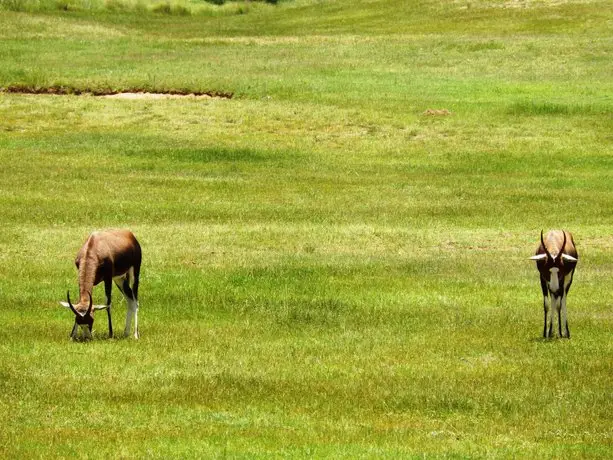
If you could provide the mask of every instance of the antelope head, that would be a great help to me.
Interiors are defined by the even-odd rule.
[[[71,309],[75,316],[75,323],[71,335],[73,339],[77,338],[78,331],[79,327],[83,332],[83,336],[87,339],[92,339],[92,333],[94,320],[93,311],[97,309],[102,309],[107,307],[99,304],[94,307],[91,293],[88,293],[89,299],[89,304],[87,309],[85,312],[81,311],[73,305],[70,299],[69,291],[67,291],[67,302],[59,302],[64,306]],[[76,305],[80,307],[80,304]]]
[[[559,278],[566,274],[565,263],[577,263],[578,259],[564,252],[567,240],[566,234],[563,230],[563,240],[558,253],[554,255],[548,249],[543,237],[543,231],[541,231],[540,239],[541,243],[536,255],[529,258],[536,261],[538,269],[548,282],[550,290],[555,293],[559,290]]]

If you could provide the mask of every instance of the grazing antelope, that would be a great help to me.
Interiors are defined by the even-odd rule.
[[[72,339],[76,339],[79,327],[81,328],[85,337],[90,339],[94,320],[93,310],[106,309],[108,318],[109,337],[113,338],[113,333],[111,317],[111,300],[112,282],[114,281],[126,300],[128,306],[124,333],[126,337],[130,335],[131,323],[134,317],[134,337],[138,339],[138,288],[142,254],[140,245],[133,234],[127,230],[94,231],[87,239],[76,256],[75,263],[78,271],[79,287],[79,302],[74,306],[67,291],[67,302],[59,302],[64,306],[71,309],[75,316],[75,321],[71,334]],[[93,287],[104,280],[106,299],[106,305],[93,305],[92,296]]]
[[[558,315],[558,329],[560,337],[570,338],[570,334],[567,319],[566,298],[572,282],[575,269],[579,257],[571,233],[561,230],[551,230],[544,238],[541,230],[541,241],[535,255],[529,258],[535,261],[540,274],[541,287],[544,299],[544,322],[543,337],[553,337],[554,306]]]

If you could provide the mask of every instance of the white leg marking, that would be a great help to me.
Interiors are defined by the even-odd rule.
[[[139,306],[137,301],[133,301],[134,309],[134,338],[137,339],[139,338],[138,325],[138,310]]]
[[[561,326],[560,324],[561,330],[561,337],[568,337],[567,330],[568,327],[567,322],[567,316],[566,299],[566,295],[564,294],[561,299],[560,318]]]
[[[134,337],[138,339],[138,302],[130,299],[126,299],[128,304],[127,309],[126,319],[126,323],[124,331],[124,336],[127,337],[130,335],[132,319],[134,319]]]
[[[552,305],[553,301],[551,294],[548,293],[548,295],[544,297],[545,313],[545,337],[551,337],[550,333],[552,330],[552,324],[554,305]]]
[[[126,299],[128,304],[127,309],[126,315],[126,319],[124,331],[124,337],[128,337],[130,334],[131,325],[133,313],[130,303],[130,300]]]
[[[564,291],[563,296],[561,300],[561,308],[562,336],[570,338],[570,334],[568,326],[567,313],[567,308],[566,304],[567,296],[566,292],[572,280],[572,274],[568,274],[564,280]]]
[[[556,331],[562,338],[562,331],[561,333],[562,323],[562,317],[560,311],[562,307],[562,298],[565,296],[561,296],[556,298],[556,308],[554,313],[556,317],[555,321],[554,319],[554,324],[558,326],[558,330],[557,328]]]

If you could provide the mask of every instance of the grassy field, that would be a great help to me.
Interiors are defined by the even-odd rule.
[[[198,2],[0,1],[0,87],[62,87],[85,92],[134,90],[232,93],[232,98],[139,99],[0,93],[0,456],[5,458],[70,457],[88,458],[295,457],[610,458],[613,454],[613,303],[611,296],[613,233],[613,34],[609,1],[508,1],[296,0],[270,4],[230,2],[220,7]],[[143,248],[139,341],[106,338],[105,315],[98,315],[92,343],[70,341],[71,314],[57,304],[78,287],[73,257],[91,230],[108,227],[132,228]],[[568,299],[571,340],[542,340],[542,300],[533,255],[541,229],[564,228],[573,231],[581,258]],[[114,289],[114,330],[122,331],[126,308]],[[105,300],[102,286],[93,293],[97,304]]]

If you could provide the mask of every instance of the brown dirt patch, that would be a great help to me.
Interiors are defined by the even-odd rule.
[[[422,115],[431,116],[446,116],[451,115],[450,111],[446,109],[428,109],[422,113],[424,114]]]
[[[99,97],[108,97],[128,99],[152,99],[175,98],[214,98],[231,99],[234,94],[230,92],[212,91],[203,92],[195,91],[172,90],[156,92],[135,88],[131,88],[123,90],[87,89],[82,89],[63,86],[37,87],[33,87],[22,85],[14,85],[4,88],[0,88],[0,92],[18,94],[64,95],[89,95]]]
[[[119,99],[157,99],[180,98],[207,99],[217,97],[219,96],[213,96],[206,94],[196,94],[192,93],[186,94],[153,93],[148,92],[123,92],[119,93],[105,95],[96,95],[99,97]]]

